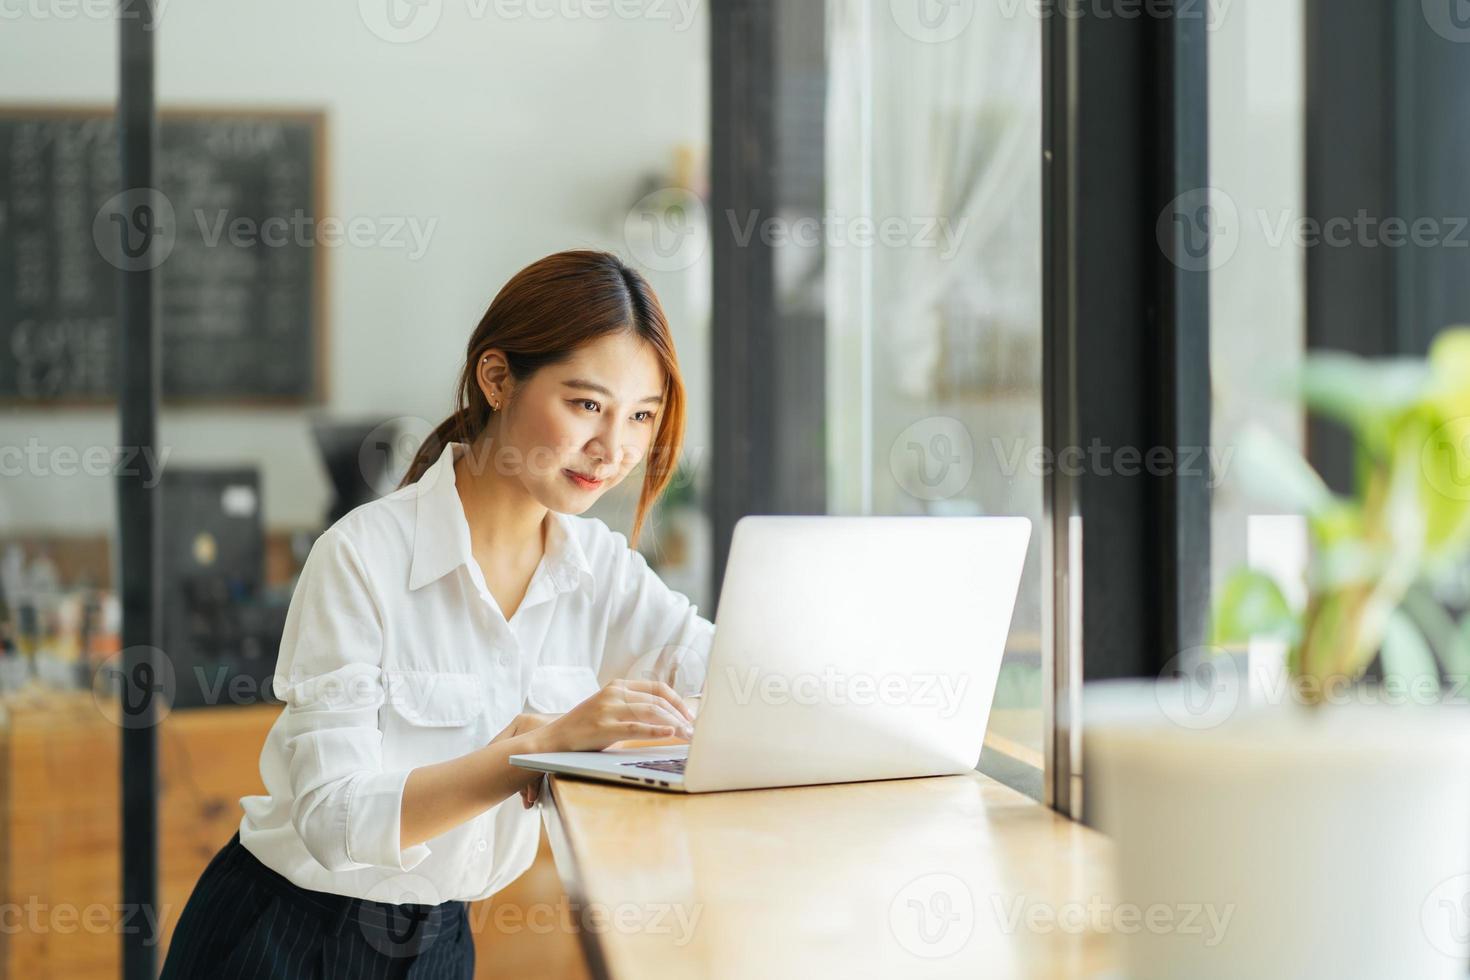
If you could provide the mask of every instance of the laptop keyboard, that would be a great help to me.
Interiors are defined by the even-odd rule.
[[[674,759],[628,762],[621,763],[622,765],[650,769],[669,773],[684,774],[686,758],[676,758]]]

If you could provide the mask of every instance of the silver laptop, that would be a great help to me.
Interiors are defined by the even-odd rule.
[[[511,756],[513,765],[660,790],[691,793],[967,773],[977,766],[1030,537],[1030,521],[1022,517],[744,517],[734,530],[706,678],[692,737],[688,744]]]

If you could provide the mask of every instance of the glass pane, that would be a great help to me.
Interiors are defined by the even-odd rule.
[[[1304,415],[1292,401],[1264,396],[1260,382],[1263,367],[1288,370],[1302,361],[1305,343],[1305,256],[1293,236],[1274,233],[1304,215],[1304,80],[1303,5],[1301,0],[1240,0],[1210,33],[1210,168],[1218,221],[1211,257],[1211,347],[1213,398],[1212,441],[1217,459],[1212,516],[1212,580],[1217,591],[1232,570],[1247,564],[1274,573],[1283,584],[1298,582],[1306,557],[1305,526],[1299,517],[1263,512],[1261,501],[1246,497],[1231,461],[1245,429],[1257,425],[1300,453],[1305,451]],[[1262,679],[1284,665],[1284,645],[1258,639],[1236,654],[1247,657],[1251,674]]]
[[[91,674],[120,650],[120,607],[113,569],[117,529],[114,463],[123,457],[112,393],[112,352],[118,318],[116,253],[108,251],[106,218],[121,191],[114,108],[118,97],[117,5],[39,3],[0,10],[0,185],[0,787],[3,898],[12,917],[0,942],[0,976],[118,976],[121,885],[118,758],[120,730],[100,709],[91,692]]]
[[[496,292],[524,265],[570,248],[609,249],[646,274],[670,320],[689,395],[684,468],[640,542],[662,578],[712,615],[706,506],[709,432],[709,265],[705,221],[709,46],[707,4],[408,3],[390,0],[319,4],[266,0],[251,3],[156,4],[161,193],[171,204],[177,241],[161,265],[165,393],[158,438],[164,502],[165,634],[156,641],[174,670],[175,699],[158,727],[162,840],[158,950],[161,956],[195,880],[241,820],[240,797],[260,793],[260,748],[280,709],[269,687],[286,609],[311,542],[348,510],[393,488],[425,434],[452,413],[467,341]],[[117,726],[93,701],[83,657],[102,658],[117,645],[114,473],[88,452],[117,453],[117,416],[104,383],[81,408],[59,396],[94,375],[111,382],[111,360],[91,361],[88,340],[111,335],[84,297],[110,298],[117,285],[93,241],[94,218],[118,179],[113,137],[59,123],[37,135],[16,129],[0,108],[0,389],[31,382],[18,406],[0,391],[0,628],[28,657],[0,657],[0,785],[41,788],[20,818],[3,813],[7,883],[26,882],[44,908],[115,909],[119,900]],[[144,5],[39,1],[0,8],[0,90],[50,118],[116,103],[117,13]],[[113,927],[48,933],[25,929],[4,937],[0,975],[118,976],[119,932]],[[546,975],[583,975],[573,936],[497,930],[486,905],[474,910],[483,976],[522,975],[533,958]],[[497,907],[564,901],[546,853],[537,868],[494,897]],[[635,474],[588,513],[628,533],[639,484]],[[35,712],[18,711],[14,688],[28,679],[42,694]],[[32,330],[33,306],[58,313]]]
[[[828,0],[830,80],[827,145],[828,485],[831,512],[849,514],[1019,515],[1032,519],[1033,535],[990,722],[982,768],[1040,797],[1043,736],[1041,622],[1042,470],[1034,463],[1042,443],[1041,359],[1040,20],[985,5]]]

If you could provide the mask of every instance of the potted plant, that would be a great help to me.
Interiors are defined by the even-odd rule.
[[[1306,518],[1311,550],[1302,590],[1291,589],[1258,570],[1242,569],[1227,578],[1216,601],[1211,647],[1186,652],[1150,693],[1148,710],[1141,712],[1137,689],[1089,691],[1085,709],[1086,770],[1097,822],[1118,841],[1118,901],[1162,926],[1125,931],[1123,945],[1129,977],[1414,977],[1418,980],[1464,976],[1470,938],[1470,707],[1454,682],[1470,675],[1470,635],[1433,596],[1462,575],[1470,548],[1470,329],[1450,329],[1438,336],[1428,358],[1369,361],[1343,354],[1311,354],[1292,387],[1308,409],[1343,423],[1356,442],[1354,492],[1337,495],[1298,454],[1257,429],[1243,436],[1236,456],[1247,491]],[[1248,685],[1244,667],[1223,649],[1262,636],[1285,642],[1285,684]],[[1299,590],[1307,597],[1297,608],[1286,597]]]

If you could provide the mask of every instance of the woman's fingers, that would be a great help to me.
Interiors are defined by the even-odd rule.
[[[616,724],[616,740],[631,738],[666,738],[672,736],[675,730],[671,725],[660,725],[637,721],[629,721]]]
[[[686,734],[691,731],[688,718],[682,714],[667,700],[657,695],[628,690],[625,694],[625,702],[633,709],[640,709],[650,708],[656,711],[660,717],[680,731]],[[639,716],[647,718],[646,714]]]
[[[682,697],[671,687],[662,681],[624,680],[624,686],[626,691],[656,696],[662,699],[691,723],[695,718],[694,712],[687,706]]]

